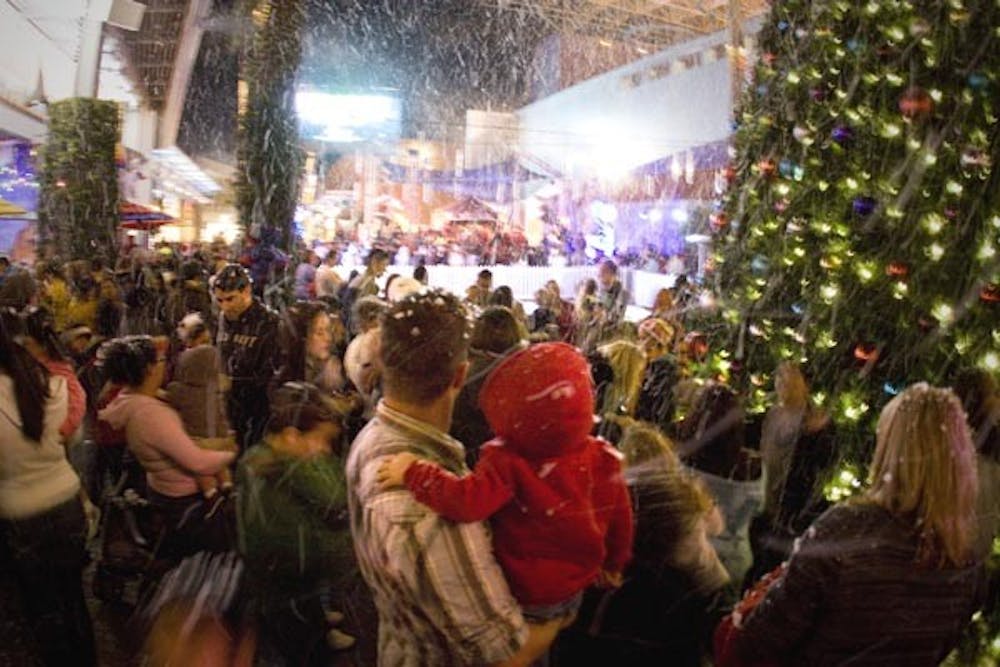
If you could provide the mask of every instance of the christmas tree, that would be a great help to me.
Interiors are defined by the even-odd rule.
[[[921,380],[946,386],[958,367],[979,366],[994,372],[1000,369],[1000,187],[994,166],[1000,158],[1000,79],[1000,1],[932,1],[874,0],[867,2],[789,0],[776,3],[759,36],[760,59],[735,115],[734,160],[726,174],[730,189],[711,220],[716,235],[715,282],[724,326],[717,328],[708,365],[715,375],[728,375],[748,393],[750,411],[766,410],[773,371],[782,360],[799,360],[812,385],[814,399],[825,404],[835,421],[844,457],[858,464],[867,461],[880,408],[906,385]]]

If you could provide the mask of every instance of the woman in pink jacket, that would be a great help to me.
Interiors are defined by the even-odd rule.
[[[166,356],[150,336],[133,336],[110,341],[102,347],[101,354],[108,381],[126,387],[99,415],[99,419],[106,422],[113,428],[124,430],[129,449],[146,471],[149,498],[163,520],[167,532],[160,555],[166,558],[182,557],[202,550],[221,551],[229,548],[226,538],[231,533],[224,524],[224,513],[215,513],[216,506],[205,503],[197,483],[198,475],[214,475],[233,462],[234,452],[202,450],[184,430],[179,413],[157,396],[164,381]]]

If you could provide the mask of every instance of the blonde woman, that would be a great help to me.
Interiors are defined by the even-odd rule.
[[[828,504],[822,494],[823,485],[828,478],[836,457],[836,446],[834,429],[828,413],[812,404],[808,384],[798,365],[793,362],[786,362],[777,367],[774,383],[777,402],[768,411],[762,427],[760,448],[764,479],[764,502],[762,514],[751,529],[754,546],[754,565],[750,578],[755,580],[789,558],[795,538],[828,508]]]
[[[829,509],[808,529],[798,543],[786,571],[748,617],[737,624],[736,650],[746,659],[768,659],[782,664],[823,665],[937,665],[956,644],[977,605],[983,573],[974,557],[976,484],[975,453],[960,403],[951,391],[919,383],[908,388],[885,407],[878,422],[876,449],[869,473],[870,489],[857,499]]]
[[[618,340],[599,347],[594,371],[597,388],[597,411],[603,422],[598,430],[600,436],[617,443],[622,428],[634,419],[647,361],[643,349],[635,343],[622,340]]]

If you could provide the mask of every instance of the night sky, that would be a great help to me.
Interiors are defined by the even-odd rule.
[[[429,138],[459,137],[467,108],[516,109],[528,101],[535,49],[548,32],[538,19],[464,0],[308,0],[308,14],[299,79],[302,84],[338,92],[362,92],[374,89],[397,89],[404,106],[404,135],[412,136],[422,131]],[[223,159],[235,153],[237,54],[233,32],[225,30],[226,20],[216,21],[205,35],[192,77],[178,141],[187,152]],[[235,0],[217,0],[213,14],[224,17],[232,14]]]

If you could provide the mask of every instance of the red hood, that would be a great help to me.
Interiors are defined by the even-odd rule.
[[[531,460],[552,458],[576,451],[584,446],[594,424],[594,399],[592,379],[587,361],[577,349],[564,343],[542,343],[527,348],[511,355],[492,371],[485,381],[479,395],[479,404],[493,432],[522,457]]]

